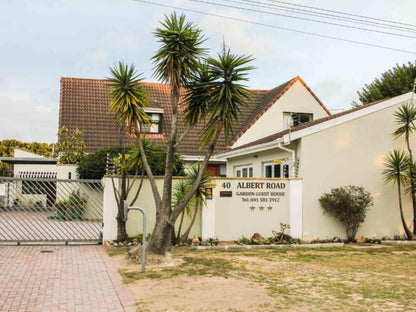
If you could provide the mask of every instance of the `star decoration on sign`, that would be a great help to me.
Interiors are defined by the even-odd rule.
[[[273,207],[269,206],[267,208],[268,211],[271,211]]]
[[[249,207],[251,211],[254,211],[255,210],[255,206],[250,206],[252,207]]]
[[[261,205],[259,208],[260,211],[263,211],[264,209],[263,205],[262,207]]]

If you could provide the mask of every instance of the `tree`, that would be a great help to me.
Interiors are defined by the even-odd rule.
[[[402,185],[408,182],[409,178],[407,174],[410,165],[409,156],[403,152],[398,150],[393,150],[393,152],[389,152],[385,159],[384,166],[385,164],[385,169],[383,170],[383,174],[385,183],[393,182],[393,185],[397,184],[397,188],[398,194],[400,215],[403,228],[409,240],[413,238],[413,235],[407,225],[404,217],[401,193],[402,195]]]
[[[165,176],[162,197],[157,188],[151,169],[147,161],[143,147],[138,139],[139,146],[145,168],[151,185],[156,207],[156,221],[148,247],[149,251],[158,254],[164,254],[170,245],[171,237],[175,222],[197,190],[209,160],[214,151],[219,136],[222,131],[227,135],[231,133],[232,123],[237,120],[238,106],[244,105],[244,101],[248,96],[248,91],[238,82],[247,80],[246,72],[252,68],[245,65],[252,60],[248,57],[234,55],[229,52],[221,54],[218,60],[208,59],[208,65],[200,66],[199,58],[204,54],[205,50],[200,47],[204,40],[199,29],[191,23],[185,21],[184,15],[178,17],[175,13],[166,18],[162,28],[158,28],[155,33],[161,44],[160,48],[153,58],[156,77],[170,84],[170,93],[172,112],[172,119],[171,130],[168,138],[165,165]],[[172,181],[173,175],[172,166],[174,151],[179,141],[177,135],[178,109],[179,97],[183,87],[185,94],[184,107],[193,107],[186,110],[187,125],[192,126],[198,122],[206,122],[200,147],[205,148],[205,156],[202,162],[200,171],[190,190],[183,199],[172,208]],[[196,79],[208,76],[209,83],[201,82]]]
[[[414,178],[416,177],[415,167],[412,149],[411,150],[410,143],[410,136],[416,128],[415,127],[416,113],[416,109],[413,104],[402,104],[399,108],[394,114],[396,124],[399,126],[393,134],[396,139],[403,135],[404,135],[409,157],[409,164],[408,171],[410,179],[410,185],[409,192],[411,195],[413,211],[413,234],[416,234],[416,182]]]
[[[124,203],[132,187],[127,180],[128,166],[125,155],[125,149],[122,138],[123,129],[127,126],[129,133],[135,133],[138,131],[140,124],[145,124],[150,122],[148,115],[144,112],[144,108],[149,104],[149,99],[146,91],[139,83],[141,80],[140,75],[137,74],[133,65],[129,66],[121,62],[118,65],[110,69],[112,76],[106,79],[111,90],[110,97],[110,111],[116,114],[119,123],[121,158],[120,162],[121,174],[120,189],[116,188],[113,180],[113,187],[118,206],[117,221],[117,241],[123,241],[127,239],[126,224],[124,213]],[[137,198],[137,192],[135,198]]]
[[[108,165],[108,161],[116,157],[120,154],[120,148],[116,147],[107,148],[99,149],[92,153],[87,154],[80,162],[77,168],[78,177],[81,179],[101,179],[105,175],[107,170],[106,166]]]
[[[58,163],[63,164],[78,164],[85,155],[85,144],[82,139],[83,133],[77,127],[71,134],[67,127],[63,126],[58,132],[59,141],[57,144],[57,150],[60,154],[58,159]]]
[[[365,191],[363,187],[359,186],[351,186],[333,188],[330,193],[326,193],[320,197],[319,201],[324,210],[339,219],[340,222],[344,225],[346,232],[348,241],[353,242],[355,239],[356,234],[361,223],[363,223],[369,207],[373,205],[373,201],[369,192]]]
[[[176,243],[182,243],[187,241],[191,230],[196,220],[196,217],[198,213],[206,203],[205,199],[206,193],[206,185],[211,181],[211,177],[209,173],[204,172],[202,178],[196,191],[191,199],[188,203],[185,208],[181,213],[181,220],[176,238]],[[197,163],[188,171],[186,181],[180,181],[178,185],[174,187],[176,191],[174,198],[173,207],[177,206],[180,201],[184,198],[189,191],[191,187],[195,182],[198,178],[199,174],[201,170],[201,163]],[[181,229],[184,215],[185,211],[192,217],[191,221],[184,233],[181,236]]]
[[[373,82],[364,86],[361,91],[357,91],[361,104],[353,103],[353,106],[357,106],[362,105],[376,101],[385,99],[400,95],[413,90],[416,76],[416,64],[409,62],[400,66],[397,63],[396,66],[382,74],[380,78],[376,78]]]

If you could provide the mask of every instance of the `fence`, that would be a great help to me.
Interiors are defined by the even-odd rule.
[[[68,180],[56,179],[54,175],[42,176],[24,173],[18,178],[0,177],[0,242],[53,242],[97,241],[101,240],[102,226],[103,189],[100,180]]]

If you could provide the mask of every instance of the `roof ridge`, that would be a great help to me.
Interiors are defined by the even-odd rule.
[[[83,81],[83,80],[92,81],[104,82],[108,81],[104,78],[91,78],[73,77],[67,77],[61,76],[61,81],[64,80],[76,80]],[[158,82],[146,81],[141,81],[138,83],[145,84],[164,85],[169,85],[169,83]]]

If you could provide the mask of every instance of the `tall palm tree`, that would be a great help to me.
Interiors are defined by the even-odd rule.
[[[123,202],[127,200],[128,192],[130,188],[127,184],[127,170],[125,154],[125,150],[123,142],[123,130],[126,126],[130,133],[135,133],[139,130],[139,125],[150,122],[148,115],[144,112],[144,108],[149,104],[149,99],[146,91],[139,83],[141,80],[140,76],[136,73],[134,65],[129,66],[121,62],[113,68],[109,68],[112,76],[106,79],[110,88],[110,111],[116,114],[119,123],[120,145],[122,152],[121,166],[122,170],[122,174],[120,192],[114,191],[118,205],[118,213],[116,218],[117,222],[117,241],[124,241],[128,238],[126,230]]]
[[[170,99],[172,110],[172,114],[171,131],[166,146],[167,146],[165,166],[165,176],[162,197],[160,195],[152,176],[150,167],[146,165],[146,170],[150,179],[155,200],[157,213],[156,222],[149,244],[148,250],[155,253],[164,254],[170,243],[170,237],[174,223],[169,220],[171,215],[173,165],[175,148],[177,140],[178,107],[181,90],[189,79],[191,75],[198,67],[199,59],[206,51],[200,46],[204,41],[201,30],[191,23],[187,22],[184,15],[177,16],[175,12],[169,16],[166,16],[161,28],[156,29],[154,34],[158,39],[161,45],[155,56],[152,58],[155,65],[155,77],[162,81],[170,84]]]
[[[396,124],[399,126],[393,134],[396,139],[404,134],[407,148],[409,155],[409,160],[411,164],[409,167],[410,182],[411,186],[409,189],[411,195],[413,211],[413,234],[416,234],[416,181],[412,178],[416,176],[414,170],[415,169],[412,149],[411,150],[410,143],[410,136],[416,128],[415,121],[416,123],[416,109],[413,104],[402,104],[399,108],[394,114]]]
[[[246,56],[239,56],[231,53],[230,50],[224,51],[219,55],[218,60],[209,57],[204,65],[199,66],[199,70],[193,75],[191,80],[187,84],[187,90],[185,98],[186,107],[185,110],[185,121],[188,126],[193,126],[199,122],[205,123],[203,130],[201,141],[201,149],[205,149],[205,157],[202,163],[198,174],[194,182],[188,195],[173,209],[170,221],[171,223],[178,217],[186,203],[193,195],[197,190],[202,179],[209,160],[213,153],[220,134],[224,132],[226,140],[232,133],[232,127],[235,122],[238,122],[238,115],[241,106],[246,105],[245,102],[249,96],[249,91],[239,82],[247,80],[248,71],[254,68],[246,65],[253,59]]]
[[[394,150],[388,154],[385,159],[385,169],[383,170],[383,174],[385,183],[393,182],[393,185],[397,184],[398,197],[399,201],[399,205],[401,221],[405,232],[408,239],[412,239],[413,235],[406,223],[403,212],[401,193],[402,193],[402,185],[408,182],[407,172],[409,168],[409,156],[403,152],[398,150]]]

